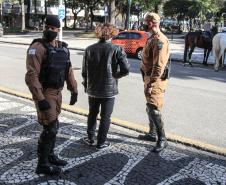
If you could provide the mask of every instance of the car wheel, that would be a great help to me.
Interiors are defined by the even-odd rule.
[[[142,56],[142,48],[139,48],[136,53],[136,57],[141,60]]]

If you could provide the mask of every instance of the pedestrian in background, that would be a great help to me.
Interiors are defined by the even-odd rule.
[[[27,52],[27,58],[26,62],[27,72],[25,76],[25,80],[34,100],[37,111],[38,121],[43,127],[38,143],[38,162],[36,170],[36,174],[46,174],[53,175],[61,173],[61,168],[58,166],[65,166],[67,162],[58,158],[54,153],[54,149],[59,125],[58,117],[61,111],[62,97],[61,90],[62,92],[65,80],[67,83],[67,87],[71,92],[71,98],[70,105],[74,105],[77,100],[77,83],[75,79],[71,65],[69,51],[66,43],[62,42],[56,40],[58,33],[60,30],[60,22],[56,16],[47,16],[45,23],[45,28],[43,32],[43,38],[34,40],[31,44]]]
[[[211,33],[212,28],[212,24],[211,24],[210,20],[207,20],[204,25],[203,27],[204,31],[209,32],[207,33]]]
[[[90,145],[94,145],[95,133],[97,121],[97,116],[101,106],[100,117],[101,117],[100,122],[97,138],[97,142],[96,149],[102,149],[110,146],[110,142],[106,141],[108,132],[110,125],[110,118],[113,111],[115,97],[118,93],[118,79],[129,74],[129,65],[124,50],[119,46],[114,45],[108,40],[118,33],[118,30],[111,24],[106,23],[97,25],[95,31],[96,35],[99,39],[98,42],[86,48],[84,55],[83,62],[82,71],[83,83],[85,90],[88,95],[89,107],[89,111],[87,123],[87,132],[88,136],[83,139],[85,143]]]
[[[150,129],[148,134],[144,135],[139,135],[138,138],[144,140],[152,141],[157,143],[153,150],[155,152],[159,152],[164,149],[167,145],[167,141],[164,130],[164,123],[162,117],[161,111],[163,104],[163,100],[165,91],[167,84],[168,74],[164,73],[165,72],[169,57],[169,42],[167,38],[160,30],[159,26],[160,22],[160,18],[158,14],[154,13],[147,13],[145,17],[144,23],[147,31],[151,31],[151,35],[146,44],[143,50],[142,60],[141,65],[141,70],[144,82],[144,89],[147,103],[146,105],[146,109],[149,119],[149,123]]]

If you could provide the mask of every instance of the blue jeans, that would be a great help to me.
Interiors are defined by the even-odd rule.
[[[110,118],[113,111],[114,103],[115,98],[101,98],[89,97],[89,112],[87,124],[88,124],[87,131],[87,132],[89,139],[94,139],[97,122],[97,116],[99,112],[100,107],[101,105],[101,109],[100,116],[101,117],[100,122],[97,138],[97,145],[105,144],[103,143],[106,141],[107,135],[110,125]]]

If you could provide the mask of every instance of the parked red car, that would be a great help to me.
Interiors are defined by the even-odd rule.
[[[139,59],[141,59],[142,54],[142,50],[146,42],[149,37],[148,33],[144,31],[129,30],[127,31],[123,31],[121,32],[117,35],[112,38],[112,42],[113,44],[121,46],[125,51],[128,54],[134,55]]]

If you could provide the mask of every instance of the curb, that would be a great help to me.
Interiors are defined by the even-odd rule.
[[[14,44],[21,45],[28,45],[28,46],[31,44],[27,43],[16,42],[4,41],[0,41],[0,43]],[[85,51],[85,49],[83,48],[73,48],[75,47],[71,48],[73,47],[68,47],[68,49],[74,50]]]
[[[21,45],[28,45],[28,46],[31,44],[27,43],[18,42],[4,41],[0,41],[0,43],[14,44]],[[75,47],[77,48],[73,47],[68,47],[68,49],[72,50],[85,51],[85,48],[79,48]],[[183,59],[179,58],[171,58],[172,61],[177,62],[182,62],[180,63],[184,64],[183,61]],[[194,64],[202,64],[202,62],[194,61],[191,62]],[[211,63],[209,64],[207,65],[214,65]]]
[[[187,138],[181,136],[168,133],[166,135],[168,140],[175,143],[180,143],[184,145],[193,147],[201,150],[220,155],[225,156],[226,156],[226,148],[221,147],[210,144],[196,140],[191,139]],[[126,128],[132,130],[143,133],[147,133],[148,132],[148,128],[140,125],[139,124],[126,121],[115,118],[111,118],[112,124]],[[3,87],[0,86],[0,92],[1,92],[12,95],[30,100],[32,100],[32,96],[29,94],[10,89]],[[88,114],[88,111],[84,109],[76,108],[67,104],[62,104],[62,110],[85,116],[89,115]]]

